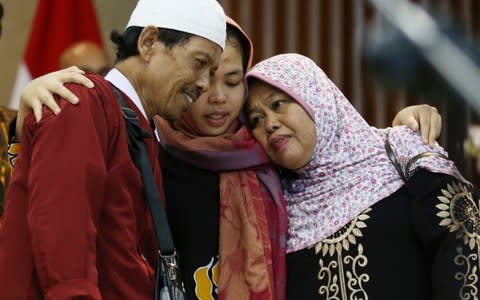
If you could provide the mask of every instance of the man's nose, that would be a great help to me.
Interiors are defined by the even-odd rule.
[[[204,70],[200,75],[196,83],[202,93],[207,91],[210,87],[210,81],[211,79],[209,70]]]

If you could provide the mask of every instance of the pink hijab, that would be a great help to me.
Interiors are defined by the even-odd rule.
[[[312,60],[299,54],[282,54],[265,60],[257,64],[247,73],[246,78],[257,78],[288,94],[304,108],[315,123],[317,134],[316,148],[310,162],[302,168],[294,171],[295,177],[282,179],[289,220],[287,240],[287,252],[297,251],[313,245],[336,232],[370,206],[395,192],[405,183],[390,160],[385,149],[386,132],[369,126],[336,86]],[[422,167],[434,172],[450,174],[466,182],[451,161],[446,158],[448,154],[437,144],[433,150],[423,143],[419,135],[404,126],[392,128],[388,138],[403,170],[406,162],[418,154],[428,151],[432,151],[438,154],[418,161],[413,168]]]

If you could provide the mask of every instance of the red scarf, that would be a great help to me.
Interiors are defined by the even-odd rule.
[[[218,299],[284,299],[286,278],[285,255],[285,243],[287,224],[286,208],[278,177],[262,148],[253,138],[246,127],[234,122],[222,136],[210,137],[200,136],[199,131],[189,114],[185,113],[180,120],[176,121],[173,129],[168,122],[158,116],[154,118],[162,146],[175,157],[197,167],[220,172],[220,221],[219,254],[220,267],[218,287]]]

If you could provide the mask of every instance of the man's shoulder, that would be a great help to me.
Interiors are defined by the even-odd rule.
[[[79,98],[79,102],[75,105],[61,98],[57,95],[55,98],[60,108],[60,112],[56,115],[47,107],[42,107],[42,119],[38,122],[36,121],[33,114],[29,114],[25,117],[23,133],[27,136],[29,141],[33,141],[33,138],[37,136],[42,137],[46,136],[63,139],[67,136],[74,136],[79,140],[88,140],[89,136],[96,135],[104,141],[117,134],[119,129],[124,125],[123,116],[113,90],[108,81],[97,76],[87,75],[94,83],[94,87],[90,88],[77,84],[70,84],[65,86]],[[42,140],[39,138],[34,139],[38,142]]]
[[[102,95],[108,97],[114,95],[112,89],[111,84],[101,76],[96,74],[88,73],[84,75],[89,78],[94,84],[94,88],[88,88],[82,85],[74,83],[66,83],[65,86],[73,92],[76,93],[82,93],[94,95]]]
[[[112,87],[110,83],[101,76],[94,74],[85,74],[94,84],[94,88],[89,88],[79,84],[73,83],[66,84],[65,86],[76,95],[79,99],[79,104],[82,105],[89,110],[101,109],[107,111],[108,114],[111,114],[111,110],[115,110],[119,107],[116,98],[115,94]],[[74,107],[71,104],[64,100],[62,100],[60,104],[62,111],[65,107],[68,110]]]
[[[44,106],[42,112],[42,121],[37,124],[32,114],[28,115],[25,120],[25,126],[30,127],[33,131],[40,126],[49,126],[55,123],[85,122],[88,120],[94,121],[98,125],[103,123],[107,126],[120,123],[122,117],[120,109],[114,93],[110,83],[100,76],[92,74],[85,75],[94,82],[94,87],[90,88],[74,83],[70,83],[65,85],[69,90],[79,98],[79,103],[74,105],[64,99],[59,98],[59,95],[55,96],[58,104],[61,110],[58,115],[54,114],[49,108]]]

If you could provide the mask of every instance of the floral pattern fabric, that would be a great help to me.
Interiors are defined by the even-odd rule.
[[[342,93],[320,68],[310,58],[297,54],[281,54],[265,60],[255,65],[245,78],[257,78],[286,93],[305,109],[315,123],[317,134],[316,147],[311,161],[300,170],[296,170],[297,178],[288,178],[283,180],[283,187],[287,203],[289,222],[287,245],[287,252],[293,252],[313,245],[331,235],[341,228],[370,206],[398,190],[405,183],[389,159],[385,149],[386,135],[368,125]],[[405,160],[425,151],[419,134],[405,130],[397,132],[396,139],[413,138],[421,143],[407,144],[409,151]],[[427,163],[436,165],[436,171],[451,174],[455,173],[453,164],[445,164],[440,157]],[[436,145],[432,150],[447,155],[440,146]],[[421,160],[418,166],[422,166]]]

